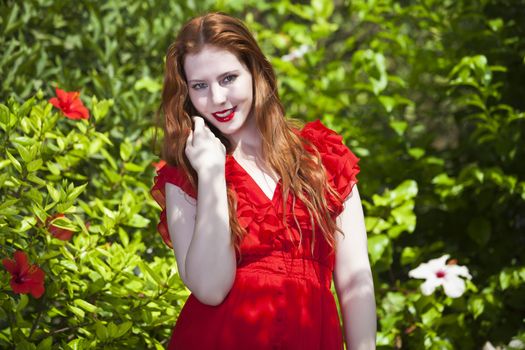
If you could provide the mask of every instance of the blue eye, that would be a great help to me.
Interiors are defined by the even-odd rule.
[[[198,90],[206,88],[206,84],[204,83],[196,83],[191,86],[194,90]]]
[[[230,83],[234,81],[237,77],[237,75],[233,74],[226,76],[223,80],[224,83]]]

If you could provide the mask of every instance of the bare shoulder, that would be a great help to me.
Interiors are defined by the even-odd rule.
[[[338,216],[336,221],[338,226],[345,235],[336,234],[336,263],[335,267],[336,275],[347,273],[350,269],[359,268],[369,264],[368,260],[367,237],[363,211],[360,197],[357,185],[354,185],[352,191],[345,201],[342,213]]]
[[[166,210],[168,231],[172,242],[174,251],[178,266],[179,274],[184,282],[186,281],[185,270],[185,262],[188,249],[192,239],[195,226],[196,212],[196,200],[188,195],[179,187],[170,183],[166,183],[165,187],[166,195]]]

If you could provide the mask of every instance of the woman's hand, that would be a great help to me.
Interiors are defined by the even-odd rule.
[[[226,152],[226,148],[222,143],[205,124],[204,119],[199,116],[193,116],[194,124],[194,130],[191,130],[186,142],[185,153],[194,169],[199,174],[206,172],[224,171]]]

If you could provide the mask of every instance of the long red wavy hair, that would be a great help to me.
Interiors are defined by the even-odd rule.
[[[192,167],[184,152],[187,138],[192,127],[191,115],[199,115],[190,100],[183,63],[186,55],[198,53],[206,44],[227,50],[235,55],[251,72],[253,84],[253,103],[250,117],[254,117],[258,128],[262,136],[262,152],[266,163],[280,175],[282,183],[283,199],[283,222],[287,225],[285,217],[288,195],[292,195],[294,208],[297,196],[307,207],[313,232],[311,248],[312,254],[315,241],[315,223],[318,223],[324,237],[331,247],[335,247],[335,233],[340,231],[330,213],[326,197],[327,192],[341,202],[340,196],[328,183],[326,174],[323,170],[319,153],[313,144],[293,131],[302,128],[304,123],[298,120],[285,117],[284,109],[278,95],[275,73],[270,63],[266,58],[252,35],[243,22],[233,17],[220,13],[211,13],[191,19],[184,25],[174,43],[169,46],[166,59],[162,98],[159,114],[163,120],[164,135],[162,157],[168,164],[181,168],[187,175],[191,184],[197,189],[198,174]],[[247,231],[238,222],[236,214],[237,204],[235,192],[228,187],[229,218],[233,244],[240,256],[240,244]],[[206,122],[207,125],[225,146],[228,154],[233,152],[230,142],[221,132],[210,123]],[[314,149],[314,154],[305,150],[305,144]],[[301,240],[303,236],[301,228],[298,224]]]

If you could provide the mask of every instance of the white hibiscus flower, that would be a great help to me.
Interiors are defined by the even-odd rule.
[[[449,257],[449,255],[443,255],[442,257],[430,260],[426,263],[423,263],[408,273],[409,277],[426,280],[421,286],[421,290],[424,295],[431,295],[438,286],[442,286],[446,295],[452,298],[460,297],[465,291],[465,282],[461,277],[471,279],[471,276],[468,271],[467,267],[454,264],[445,264]]]

